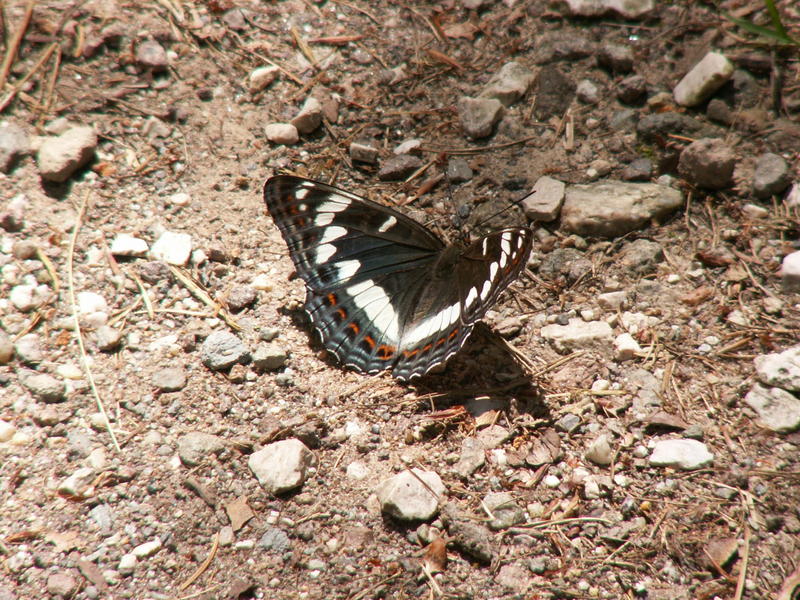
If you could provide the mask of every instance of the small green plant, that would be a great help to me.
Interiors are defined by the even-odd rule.
[[[773,43],[781,45],[787,45],[800,46],[800,40],[796,39],[789,35],[783,24],[781,17],[774,0],[764,0],[764,4],[772,22],[772,27],[765,27],[744,19],[738,18],[724,12],[722,13],[726,18],[747,31],[765,38]]]

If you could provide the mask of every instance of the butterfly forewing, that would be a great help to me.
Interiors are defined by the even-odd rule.
[[[525,265],[531,246],[531,232],[524,228],[503,230],[487,236],[465,248],[448,246],[422,225],[396,211],[326,184],[284,174],[268,180],[263,191],[267,207],[286,241],[295,267],[307,286],[306,308],[325,345],[344,364],[369,373],[390,369],[401,380],[424,374],[459,350],[475,324]]]

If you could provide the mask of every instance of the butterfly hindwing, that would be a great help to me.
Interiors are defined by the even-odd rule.
[[[532,232],[526,228],[513,228],[495,232],[464,248],[457,245],[447,246],[424,226],[394,210],[326,184],[284,174],[269,179],[263,188],[266,205],[286,242],[296,269],[307,286],[306,309],[325,346],[344,364],[369,373],[390,369],[402,381],[425,373],[459,351],[475,325],[524,266],[531,248]]]

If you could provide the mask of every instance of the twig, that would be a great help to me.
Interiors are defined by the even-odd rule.
[[[52,53],[59,45],[54,41],[51,45],[46,48],[36,63],[13,87],[0,102],[0,113],[7,107],[29,79],[44,65]]]
[[[453,148],[449,149],[445,147],[439,148],[421,146],[420,151],[440,153],[444,152],[449,155],[469,155],[492,151],[526,143],[539,138],[539,136],[529,136],[522,139],[501,144],[476,148]],[[542,127],[551,127],[547,124],[532,123],[534,126],[538,125]]]
[[[214,537],[211,549],[208,556],[204,561],[197,569],[184,583],[179,586],[178,590],[183,591],[188,587],[209,567],[215,556],[219,545],[219,532],[217,532]]]
[[[744,590],[749,557],[750,535],[749,525],[745,524],[744,529],[745,536],[742,554],[742,563],[740,569],[734,600],[741,600]]]
[[[241,327],[220,304],[215,301],[206,291],[196,284],[188,274],[183,270],[178,268],[173,265],[168,265],[173,274],[194,296],[205,304],[210,308],[229,326],[236,331],[240,331]]]
[[[4,88],[12,65],[31,18],[35,1],[29,0],[22,21],[10,42],[5,54],[0,70],[0,91]]]
[[[122,452],[104,405],[99,395],[89,363],[84,344],[77,307],[74,282],[74,252],[78,234],[86,208],[89,194],[88,191],[81,202],[70,240],[68,251],[67,265],[68,293],[74,321],[75,333],[79,348],[85,373],[98,408],[103,417],[105,426],[117,452]]]

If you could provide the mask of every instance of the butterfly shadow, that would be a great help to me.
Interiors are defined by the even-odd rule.
[[[525,415],[534,419],[550,419],[549,409],[544,401],[542,392],[535,379],[529,373],[519,359],[495,330],[480,322],[460,351],[446,363],[437,367],[431,372],[409,383],[418,395],[431,397],[435,410],[447,410],[459,405],[476,418],[490,411],[507,412],[515,417]]]

